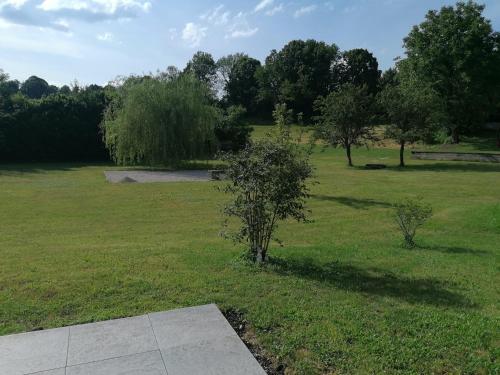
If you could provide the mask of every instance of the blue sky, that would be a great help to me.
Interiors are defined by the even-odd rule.
[[[455,3],[447,0],[258,0],[243,1],[159,0],[0,0],[0,66],[14,78],[22,80],[33,74],[43,77],[53,84],[62,85],[76,80],[84,84],[96,83],[103,84],[120,75],[147,73],[173,65],[183,68],[195,51],[200,50],[212,53],[215,58],[231,53],[244,52],[263,61],[271,49],[280,49],[288,40],[313,38],[338,45],[341,49],[366,48],[374,53],[383,69],[392,66],[394,57],[402,55],[402,40],[413,25],[422,21],[427,10]],[[491,19],[495,29],[500,31],[500,0],[485,0],[486,16]]]

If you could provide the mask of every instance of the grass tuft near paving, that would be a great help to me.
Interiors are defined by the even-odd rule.
[[[281,225],[278,235],[285,247],[272,246],[272,264],[259,270],[245,265],[237,260],[242,248],[218,237],[221,222],[220,207],[227,198],[216,190],[217,182],[188,182],[164,184],[107,184],[103,173],[110,165],[0,165],[0,334],[4,334],[97,321],[214,302],[224,309],[235,309],[244,312],[262,346],[288,366],[289,373],[305,374],[324,373],[380,373],[403,374],[438,373],[494,373],[499,370],[499,338],[500,164],[412,161],[406,170],[397,169],[397,149],[355,150],[354,162],[359,166],[369,163],[389,163],[390,169],[375,171],[346,167],[342,150],[317,151],[313,157],[318,184],[314,185],[309,203],[314,223],[304,225],[291,222]],[[401,238],[391,216],[391,204],[404,196],[421,196],[433,206],[435,217],[418,233],[418,248],[410,251],[401,247]]]

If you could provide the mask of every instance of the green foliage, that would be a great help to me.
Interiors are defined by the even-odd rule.
[[[257,74],[260,83],[261,91],[260,96],[262,100],[271,102],[273,105],[284,102],[288,103],[295,112],[303,112],[308,119],[312,114],[313,104],[316,98],[321,95],[326,95],[332,87],[332,67],[339,56],[338,46],[312,40],[293,40],[286,45],[279,52],[274,50],[266,59],[266,63],[262,70]]]
[[[249,114],[254,115],[257,113],[258,107],[257,97],[259,89],[256,73],[261,65],[259,61],[247,56],[242,55],[234,59],[228,76],[228,80],[225,86],[225,101],[230,105],[240,105],[246,108]]]
[[[106,95],[102,89],[96,90],[82,89],[79,93],[70,95],[57,94],[46,96],[40,99],[32,100],[19,93],[14,94],[7,98],[3,104],[3,111],[0,107],[0,136],[3,140],[0,150],[0,160],[7,161],[84,161],[109,160],[100,132],[99,127],[107,101]]]
[[[238,151],[244,148],[250,139],[250,135],[253,129],[250,127],[245,119],[246,111],[242,106],[231,106],[222,112],[220,118],[215,127],[215,135],[219,143],[219,146],[222,151]]]
[[[105,138],[105,142],[114,160],[119,164],[174,165],[181,161],[209,157],[214,151],[214,129],[217,118],[217,111],[210,103],[210,93],[208,87],[202,82],[190,75],[184,75],[170,80],[162,80],[152,77],[126,84],[119,90],[118,95],[106,111],[103,127]]]
[[[32,99],[39,99],[44,96],[52,94],[57,92],[57,88],[55,86],[51,86],[44,80],[40,78],[35,76],[31,76],[25,81],[21,85],[20,89],[23,94]]]
[[[459,134],[483,124],[493,109],[492,100],[498,97],[500,83],[499,36],[493,30],[490,22],[483,17],[484,7],[471,0],[467,2],[458,2],[455,7],[451,6],[442,7],[440,11],[429,11],[424,22],[414,28],[404,40],[409,65],[416,72],[418,79],[429,83],[432,87],[445,102],[445,108],[449,121],[444,125],[453,137],[454,142],[459,142]]]
[[[360,87],[348,84],[341,87],[339,91],[330,93],[328,96],[320,98],[316,101],[316,108],[319,114],[317,117],[316,138],[324,141],[328,144],[335,147],[339,146],[345,149],[349,166],[352,166],[351,147],[356,146],[365,145],[369,142],[375,140],[372,123],[374,115],[373,102],[373,96],[369,94],[366,86]]]
[[[367,49],[353,49],[343,52],[335,67],[334,71],[338,76],[338,85],[351,84],[358,86],[366,85],[369,93],[373,94],[377,94],[381,73],[378,67],[378,61]]]
[[[432,209],[430,205],[423,203],[421,198],[415,199],[407,198],[395,205],[395,219],[403,235],[405,246],[409,248],[414,248],[416,244],[414,241],[417,229],[423,225],[432,215]]]
[[[396,80],[391,84],[386,85],[378,97],[379,103],[385,113],[389,123],[385,129],[385,137],[393,139],[399,143],[400,147],[400,166],[405,167],[404,156],[405,146],[420,140],[429,139],[443,117],[441,102],[434,90],[424,83],[420,82],[413,76],[404,72],[398,74]]]
[[[217,67],[215,62],[211,54],[206,52],[198,51],[192,58],[188,63],[184,71],[186,73],[194,75],[197,79],[203,82],[211,87],[213,86],[217,71]]]
[[[293,121],[293,110],[288,108],[286,103],[275,104],[275,108],[272,114],[275,123],[278,128],[278,132],[283,133],[289,134],[289,129]]]
[[[225,206],[225,214],[239,219],[242,225],[236,233],[228,234],[237,241],[245,241],[249,244],[248,253],[248,258],[255,262],[261,263],[267,261],[269,245],[277,226],[278,222],[290,218],[302,221],[306,221],[305,208],[305,201],[308,196],[307,180],[312,176],[312,168],[309,162],[309,155],[304,153],[299,146],[291,142],[287,136],[279,135],[275,137],[270,137],[250,144],[238,154],[228,154],[223,158],[228,164],[226,174],[230,181],[223,190],[233,196],[232,201]]]

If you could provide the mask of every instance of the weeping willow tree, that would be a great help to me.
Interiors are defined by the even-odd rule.
[[[209,90],[205,85],[189,75],[184,75],[167,80],[155,78],[136,79],[130,84],[125,83],[118,91],[116,97],[107,108],[102,125],[105,143],[116,163],[123,165],[143,164],[152,166],[163,165],[175,165],[182,161],[205,158],[213,152],[214,127],[217,120],[217,111],[209,102]]]

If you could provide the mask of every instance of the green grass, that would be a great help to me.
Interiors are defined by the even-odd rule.
[[[278,229],[285,246],[272,248],[273,263],[258,270],[235,261],[243,249],[218,237],[221,222],[220,207],[227,198],[216,189],[217,183],[128,184],[114,185],[106,183],[103,175],[106,165],[0,165],[0,334],[89,322],[214,302],[223,309],[234,308],[244,312],[262,346],[288,365],[289,373],[374,374],[491,374],[499,372],[499,343],[500,165],[412,161],[406,171],[393,167],[378,172],[346,167],[342,150],[317,151],[313,157],[319,184],[313,185],[310,202],[313,224],[285,223]],[[421,195],[433,206],[435,216],[417,235],[418,248],[410,251],[401,247],[401,238],[391,216],[391,203],[407,196]],[[397,165],[397,149],[358,149],[353,156],[357,166],[373,161]]]

